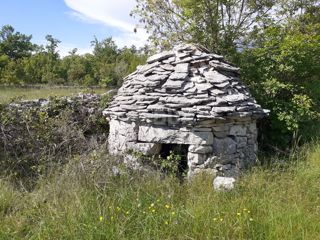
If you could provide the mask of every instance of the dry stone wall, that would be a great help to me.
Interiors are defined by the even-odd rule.
[[[125,153],[129,150],[139,151],[148,155],[159,154],[162,144],[181,144],[188,145],[188,160],[189,176],[201,171],[205,171],[226,176],[236,176],[242,168],[246,167],[256,160],[257,144],[256,138],[257,134],[256,120],[267,115],[268,111],[263,109],[256,102],[240,79],[239,69],[229,63],[221,56],[211,53],[200,46],[187,44],[175,47],[172,51],[165,51],[150,57],[144,66],[139,66],[136,71],[125,78],[123,85],[103,114],[110,120],[109,151],[114,154]]]
[[[255,121],[246,122],[240,123],[218,124],[204,128],[164,128],[157,126],[138,124],[134,122],[127,122],[116,120],[110,120],[110,127],[111,125],[109,136],[109,151],[113,154],[127,153],[131,150],[142,153],[146,155],[155,155],[160,154],[162,144],[184,144],[188,145],[188,175],[191,176],[199,172],[203,171],[224,176],[237,176],[240,170],[249,166],[256,161],[257,145],[257,130]]]

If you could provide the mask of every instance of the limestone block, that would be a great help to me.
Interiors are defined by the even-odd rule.
[[[215,137],[219,138],[223,138],[227,137],[229,132],[227,131],[221,131],[217,132],[213,132]]]
[[[193,128],[192,131],[199,132],[209,132],[212,130],[209,128]]]
[[[247,146],[247,137],[236,137],[237,147],[238,148],[243,148]]]
[[[190,145],[188,151],[192,153],[196,153],[205,154],[212,153],[213,150],[211,146],[206,146],[206,145],[204,146]]]
[[[244,136],[246,135],[247,129],[245,126],[241,125],[233,125],[235,126],[231,126],[229,133],[229,135],[238,136]]]
[[[233,177],[237,178],[240,174],[240,166],[235,164],[216,164],[213,168],[217,171],[217,175],[227,177]]]
[[[188,152],[187,159],[188,157],[188,166],[200,165],[204,163],[207,158],[207,155],[205,154],[194,153]]]
[[[150,156],[159,154],[161,150],[161,144],[153,143],[136,143],[132,145],[132,149],[134,150]]]
[[[169,143],[182,144],[205,145],[209,145],[213,144],[213,134],[210,132],[185,132],[174,129],[166,128],[161,128],[149,126],[139,126],[138,140],[140,141],[156,143]]]
[[[174,69],[175,72],[180,73],[188,73],[189,69],[189,63],[180,63],[182,64],[177,64]]]
[[[248,138],[248,144],[252,145],[256,143],[256,141],[252,138]]]
[[[220,124],[222,125],[217,125],[212,127],[213,131],[215,137],[220,138],[224,138],[228,136],[230,128],[230,125],[226,124]]]
[[[209,92],[210,92],[212,96],[216,96],[226,93],[224,91],[217,89],[210,89]]]
[[[161,68],[167,71],[173,71],[174,69],[174,67],[172,65],[168,64],[164,64],[159,66],[161,67]]]
[[[212,83],[223,83],[229,80],[229,78],[224,75],[219,73],[220,72],[214,71],[207,71],[209,72],[205,72],[204,75],[207,80]]]
[[[159,61],[170,58],[171,57],[175,56],[174,52],[172,51],[165,51],[163,52],[152,56],[147,59],[147,63],[151,64],[152,63],[157,62],[155,61]]]
[[[174,80],[185,80],[187,78],[188,74],[189,73],[175,72],[171,74],[169,78],[169,79]]]
[[[219,113],[217,114],[222,113],[233,112],[235,111],[235,107],[231,106],[227,107],[213,107],[212,109],[212,113]]]
[[[232,102],[235,102],[243,101],[249,98],[245,95],[240,93],[238,94],[236,94],[228,95],[224,97],[226,101],[234,103]]]
[[[120,121],[112,119],[109,123],[110,127],[108,139],[108,146],[110,153],[115,154],[123,153],[123,152],[127,150],[127,142],[133,141],[137,141],[138,135],[138,129],[136,123],[132,122],[126,123],[128,122]]]
[[[109,144],[108,145],[108,149],[111,154],[120,154],[124,153],[127,149],[127,145],[126,138],[124,136],[120,135],[119,137],[115,137],[115,135],[111,135],[109,134],[108,140]]]
[[[219,176],[214,179],[213,184],[214,189],[219,191],[224,190],[232,190],[234,187],[234,183],[236,182],[235,178],[231,177],[221,177]]]
[[[168,80],[167,80],[165,84],[162,86],[165,88],[167,88],[180,89],[184,83],[184,81],[175,80],[177,81],[175,81],[170,79]]]
[[[213,150],[215,154],[222,155],[230,155],[236,153],[237,146],[235,141],[232,139],[228,137],[226,138],[221,139],[217,138],[214,138],[213,143]]]
[[[215,164],[216,164],[219,159],[217,156],[213,156],[208,158],[207,159],[204,163],[203,166],[206,170],[206,168],[210,168],[214,169]]]
[[[250,123],[248,127],[248,132],[252,134],[257,134],[257,127],[255,121],[254,123]]]

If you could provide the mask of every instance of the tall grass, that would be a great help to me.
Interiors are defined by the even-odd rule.
[[[40,181],[36,189],[31,192],[18,191],[5,180],[0,181],[0,239],[313,239],[319,239],[320,224],[320,145],[303,151],[291,166],[267,168],[256,167],[243,176],[233,191],[227,192],[213,192],[210,176],[199,176],[192,181],[181,184],[177,179],[162,176],[155,172],[143,173],[129,173],[123,170],[121,176],[112,176],[111,169],[115,164],[104,152],[74,159],[60,172]]]

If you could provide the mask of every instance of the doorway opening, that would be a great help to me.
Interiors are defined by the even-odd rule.
[[[168,172],[172,172],[176,174],[175,175],[181,179],[185,177],[188,170],[188,159],[187,161],[188,149],[189,145],[183,144],[161,144],[160,156],[162,160],[162,165],[167,168]]]

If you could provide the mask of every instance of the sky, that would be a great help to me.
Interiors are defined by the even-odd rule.
[[[32,42],[39,44],[46,44],[45,37],[48,33],[62,42],[59,45],[59,53],[63,56],[67,55],[69,51],[74,48],[78,48],[78,53],[82,54],[93,51],[90,43],[96,36],[100,40],[110,37],[114,39],[119,47],[135,45],[139,47],[143,46],[146,42],[147,38],[146,32],[140,27],[138,27],[138,32],[134,33],[133,31],[139,21],[129,16],[130,12],[135,6],[135,0],[0,0],[0,27],[7,24],[12,25],[15,30],[28,35],[32,35]]]

